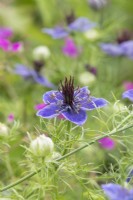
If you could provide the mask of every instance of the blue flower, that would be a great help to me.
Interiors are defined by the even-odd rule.
[[[102,188],[104,191],[106,196],[111,200],[133,200],[133,190],[129,190],[117,184],[110,183],[108,184],[104,184],[103,183]]]
[[[96,26],[96,23],[91,22],[88,18],[82,17],[81,17],[77,19],[71,23],[66,27],[62,27],[58,26],[54,28],[44,28],[43,27],[42,32],[46,33],[52,37],[54,39],[58,39],[67,37],[71,32],[75,31],[80,32],[84,32]]]
[[[133,102],[133,89],[125,91],[122,95],[123,98],[128,98],[129,100]]]
[[[65,78],[64,85],[61,81],[61,88],[57,91],[52,91],[46,92],[43,96],[43,100],[47,105],[47,106],[37,112],[37,116],[40,116],[44,118],[52,118],[62,114],[64,118],[78,125],[80,125],[84,124],[87,118],[86,110],[91,110],[102,107],[107,105],[107,101],[105,99],[101,98],[97,98],[90,96],[90,92],[87,87],[79,88],[74,88],[74,79],[70,77],[70,79]]]
[[[37,83],[38,83],[46,87],[51,88],[55,88],[55,86],[51,83],[44,77],[38,73],[38,72],[33,69],[30,69],[25,66],[21,64],[17,64],[13,72],[16,74],[20,75],[25,79],[30,79],[36,82]]]
[[[100,44],[101,49],[106,53],[112,56],[126,56],[131,59],[133,59],[133,40],[128,40],[130,41],[126,41],[119,44],[105,43]]]

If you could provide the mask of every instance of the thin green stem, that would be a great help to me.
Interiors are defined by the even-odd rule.
[[[95,139],[78,148],[72,151],[57,159],[54,161],[60,161],[66,158],[67,158],[72,155],[91,145],[95,143],[99,140],[112,135],[116,133],[124,131],[133,127],[133,124],[129,125],[125,127],[118,130],[114,130],[107,134],[105,134],[101,136],[96,137]],[[37,174],[41,171],[41,168],[38,169],[38,170],[31,173],[22,178],[17,181],[6,186],[1,189],[0,188],[0,192],[2,192],[11,188],[19,184],[28,179]]]

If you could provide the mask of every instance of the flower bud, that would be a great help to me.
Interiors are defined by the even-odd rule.
[[[79,81],[84,85],[91,85],[95,82],[96,78],[95,75],[91,74],[93,73],[87,72],[83,72],[79,77]]]
[[[0,136],[3,137],[7,137],[9,133],[8,128],[5,124],[1,123],[0,124]]]
[[[31,142],[30,147],[31,154],[32,152],[34,156],[40,157],[44,157],[48,156],[48,155],[53,153],[54,148],[54,144],[52,140],[48,137],[44,135],[41,135],[39,136]]]
[[[84,35],[86,38],[87,39],[91,41],[94,41],[100,38],[100,32],[95,29],[93,29],[86,31],[84,34]]]
[[[33,56],[34,60],[38,61],[42,61],[50,57],[50,53],[51,55],[49,48],[46,46],[39,46],[35,48],[34,48],[33,52]]]
[[[89,0],[88,2],[91,8],[96,11],[99,10],[100,10],[106,6],[107,2],[107,0]]]

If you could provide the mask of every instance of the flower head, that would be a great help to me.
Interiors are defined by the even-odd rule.
[[[71,57],[77,57],[79,55],[80,51],[80,49],[79,49],[71,38],[66,38],[65,40],[65,44],[63,48],[62,49],[63,53],[68,56]]]
[[[8,122],[13,122],[14,120],[14,115],[15,114],[11,113],[9,114],[7,120],[8,118]]]
[[[122,95],[123,98],[128,98],[129,100],[133,102],[133,89],[125,91]]]
[[[37,61],[42,61],[50,57],[50,53],[51,55],[49,48],[46,46],[39,46],[33,49],[33,59]]]
[[[48,137],[43,134],[41,135],[32,141],[31,140],[30,148],[31,154],[32,152],[35,156],[40,157],[44,157],[48,156],[48,155],[53,153],[54,149],[54,144],[52,140],[50,140],[52,139]]]
[[[115,143],[114,140],[109,137],[104,137],[106,138],[101,139],[98,141],[101,147],[105,149],[111,150],[112,149],[115,147]]]
[[[78,18],[72,22],[66,27],[62,27],[58,26],[54,28],[44,28],[43,27],[42,32],[46,33],[52,37],[54,39],[58,39],[67,37],[71,32],[75,31],[80,32],[84,32],[96,26],[96,23],[91,22],[88,18],[83,17],[79,17],[81,18]]]
[[[80,125],[84,124],[87,118],[86,110],[92,110],[107,105],[107,101],[105,99],[101,98],[97,98],[90,96],[90,92],[87,87],[79,88],[80,87],[74,88],[74,78],[70,77],[70,79],[65,78],[65,80],[63,84],[61,81],[61,85],[59,90],[57,91],[52,91],[46,92],[43,96],[44,103],[48,104],[47,105],[47,106],[37,112],[37,116],[39,116],[45,118],[52,118],[57,116],[61,114],[66,119],[78,125]]]
[[[19,64],[17,64],[15,68],[14,73],[20,75],[25,79],[31,79],[36,82],[46,87],[51,88],[55,88],[55,86],[46,79],[46,78],[41,75],[36,71],[34,69],[30,69],[23,65]]]
[[[103,183],[102,188],[104,191],[106,196],[111,200],[133,200],[133,190],[129,190],[117,184],[110,183],[108,184],[104,184]]]

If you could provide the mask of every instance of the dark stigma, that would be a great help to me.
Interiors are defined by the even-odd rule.
[[[68,79],[65,77],[64,84],[61,82],[61,89],[60,89],[64,97],[64,104],[67,105],[68,105],[72,108],[73,108],[74,94],[74,77],[69,76],[71,77]]]

